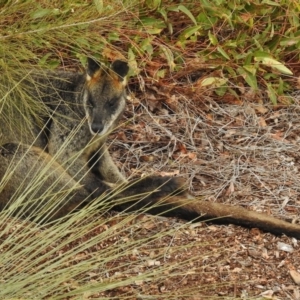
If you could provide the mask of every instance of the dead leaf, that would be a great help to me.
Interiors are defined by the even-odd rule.
[[[240,15],[242,19],[246,22],[251,18],[252,18],[252,15],[249,13],[244,13]]]
[[[219,228],[213,225],[209,225],[211,226],[208,226],[208,229],[214,232],[218,231],[219,229]]]
[[[248,253],[251,257],[256,258],[261,256],[260,252],[256,251],[258,250],[252,249],[248,249]]]
[[[277,249],[283,251],[288,252],[290,253],[294,251],[293,247],[290,245],[282,242],[278,242],[277,245]]]
[[[300,275],[297,271],[293,270],[291,270],[289,271],[292,278],[296,284],[300,285]]]
[[[144,162],[153,162],[154,160],[154,156],[152,155],[142,155],[141,157],[140,155],[140,160]]]
[[[124,142],[128,142],[128,140],[124,132],[125,131],[121,131],[117,133],[117,135],[118,139],[123,141]]]
[[[213,121],[214,120],[214,116],[211,114],[210,113],[206,114],[207,121],[208,120]]]
[[[287,142],[286,141],[286,140],[282,138],[283,134],[281,131],[277,131],[276,133],[272,134],[270,134],[270,137],[276,140],[283,141]]]
[[[160,175],[163,176],[174,176],[179,175],[179,170],[176,170],[172,172],[160,172]]]
[[[159,266],[160,265],[160,261],[156,260],[147,260],[146,263],[148,267],[153,266]]]
[[[110,60],[114,61],[114,60],[118,59],[123,60],[125,59],[124,55],[121,52],[117,51],[114,47],[113,49],[108,47],[105,47],[102,51],[102,55]]]
[[[234,184],[233,182],[230,182],[228,189],[227,189],[225,194],[226,196],[230,195],[235,191]]]
[[[187,154],[187,150],[185,145],[179,142],[177,144],[177,151],[178,149],[181,153],[186,154]]]
[[[259,123],[258,121],[260,127],[266,127],[267,125],[267,124],[264,118],[262,117],[260,117],[259,119]]]
[[[193,160],[197,159],[197,154],[193,152],[189,152],[188,155],[189,159]]]
[[[291,103],[291,97],[283,95],[277,97],[278,101],[278,103],[285,105],[290,105]]]
[[[268,108],[267,108],[261,104],[257,105],[256,104],[254,108],[255,110],[256,111],[261,114],[265,114],[269,111]]]
[[[297,80],[297,88],[300,88],[300,77],[298,77]]]
[[[274,299],[273,297],[274,291],[270,290],[268,290],[263,292],[259,295],[263,296],[263,298],[268,299]]]

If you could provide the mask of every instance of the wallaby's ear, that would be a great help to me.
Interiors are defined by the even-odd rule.
[[[89,57],[87,59],[87,72],[88,76],[93,77],[94,74],[101,68],[101,64],[96,61],[93,59]]]
[[[120,60],[115,60],[111,65],[111,69],[118,75],[123,79],[127,74],[129,70],[129,66],[128,66],[127,62]]]

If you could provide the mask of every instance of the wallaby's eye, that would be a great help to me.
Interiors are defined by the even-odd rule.
[[[113,107],[117,105],[118,101],[118,99],[117,98],[112,98],[108,103],[108,105],[109,107]]]
[[[91,97],[89,97],[88,100],[88,105],[92,108],[96,107],[95,106],[95,105]]]

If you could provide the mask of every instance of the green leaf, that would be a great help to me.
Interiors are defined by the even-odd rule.
[[[81,46],[87,47],[88,50],[90,47],[90,42],[83,36],[81,37],[76,38],[76,41],[77,45],[83,47]]]
[[[164,7],[163,7],[157,11],[159,12],[157,13],[160,13],[164,19],[164,20],[166,23],[168,19],[167,14],[167,13]]]
[[[103,12],[103,1],[101,0],[94,0],[94,3],[98,12],[101,13]]]
[[[53,10],[51,9],[43,9],[41,8],[37,10],[32,13],[31,16],[32,19],[37,19],[42,18],[46,16],[50,16],[48,15],[52,14]]]
[[[164,22],[164,21],[154,18],[150,17],[144,17],[140,19],[142,20],[141,21],[148,34],[159,34],[166,26],[166,24]]]
[[[199,25],[200,23],[204,29],[207,30],[213,27],[213,25],[217,22],[218,18],[211,15],[207,15],[206,13],[202,12],[196,17],[196,19]]]
[[[238,73],[243,77],[246,82],[252,89],[257,90],[258,88],[256,76],[243,67],[239,67],[237,70]]]
[[[267,83],[267,89],[268,95],[272,103],[275,105],[277,104],[277,96],[275,91],[272,86],[272,85]]]
[[[219,87],[214,90],[214,91],[217,95],[221,97],[225,95],[228,90],[228,87],[226,86],[221,86],[223,87]]]
[[[195,26],[188,28],[181,33],[179,37],[180,40],[185,40],[189,38],[193,35],[198,32],[199,29],[201,29],[201,26],[199,25],[197,26]]]
[[[46,62],[48,59],[52,54],[50,53],[48,53],[42,57],[39,61],[38,64],[43,67],[45,67],[46,63]]]
[[[283,78],[279,78],[279,79],[278,94],[281,95],[284,93],[284,83],[282,79]]]
[[[253,53],[253,56],[257,58],[271,57],[269,56],[271,55],[267,52],[261,51],[257,51]]]
[[[230,58],[226,52],[219,46],[218,45],[217,50],[218,52],[227,59],[230,60]]]
[[[270,57],[264,56],[266,57],[259,56],[258,58],[257,56],[253,58],[256,59],[254,60],[261,62],[262,64],[277,70],[282,73],[288,75],[293,75],[292,71],[285,66],[283,64],[276,60]]]
[[[130,49],[129,47],[128,52],[128,61],[136,61],[136,56],[131,47]]]
[[[52,59],[47,62],[47,66],[48,68],[54,70],[52,69],[56,69],[60,64],[60,61],[57,59]]]
[[[210,30],[209,29],[208,35],[209,39],[212,44],[213,45],[217,45],[218,44],[218,40],[215,35],[212,34]]]
[[[172,52],[168,47],[161,45],[160,46],[160,47],[164,55],[167,60],[170,70],[170,71],[174,71],[175,64],[174,61],[174,57]]]
[[[191,12],[183,5],[179,5],[178,8],[179,10],[185,14],[192,20],[195,25],[197,25],[197,22],[195,18]]]
[[[42,57],[38,62],[39,66],[46,68],[45,67],[50,69],[54,69],[59,66],[60,62],[58,59],[51,59],[52,53],[48,53]]]
[[[155,75],[156,80],[157,79],[160,78],[164,78],[166,73],[166,69],[161,69],[160,71],[159,69]]]
[[[256,75],[257,69],[255,65],[244,65],[243,68],[247,71],[251,73],[252,75]]]
[[[261,3],[262,5],[265,4],[273,6],[279,6],[279,8],[281,4],[274,1],[268,0],[263,0]]]
[[[153,39],[151,38],[148,38],[144,39],[141,43],[140,48],[145,52],[151,57],[154,51],[153,49],[152,42]]]
[[[120,41],[120,37],[118,33],[116,32],[110,32],[108,35],[107,40],[110,42]]]
[[[158,9],[161,5],[161,0],[146,0],[146,3],[147,7],[153,10],[154,10]]]
[[[216,87],[220,87],[224,85],[228,80],[226,78],[214,77],[208,77],[206,78],[201,81],[200,86],[205,86],[214,85]]]
[[[280,41],[280,45],[283,46],[287,46],[287,47],[295,45],[300,42],[300,37],[288,37],[290,38],[285,38]]]

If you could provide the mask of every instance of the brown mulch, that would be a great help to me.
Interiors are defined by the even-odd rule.
[[[154,277],[152,281],[140,281],[135,284],[105,292],[100,296],[113,297],[127,297],[131,299],[151,299],[151,295],[162,299],[167,295],[167,299],[207,299],[233,297],[238,297],[244,299],[264,294],[270,297],[269,299],[299,299],[299,288],[292,279],[289,272],[294,269],[299,269],[299,246],[296,240],[285,237],[278,238],[271,235],[232,226],[202,226],[194,228],[192,224],[181,227],[175,236],[165,237],[158,242],[139,248],[137,256],[127,258],[130,262],[131,276],[136,275],[151,267],[151,252],[158,249],[166,252],[166,258],[153,260],[159,266],[172,266],[172,272],[177,275],[166,278]],[[150,234],[163,228],[174,226],[174,220],[168,219],[161,220],[155,217],[145,216],[153,225],[152,229],[147,228],[143,234]],[[123,267],[124,257],[120,261],[121,268],[111,275],[113,280],[115,275],[127,277],[128,270]],[[280,249],[280,242],[291,247],[293,252],[287,252]],[[135,238],[142,238],[136,234]],[[176,250],[181,245],[182,249]],[[137,265],[135,269],[132,264]],[[136,273],[131,271],[136,269]],[[197,256],[198,260],[194,261]]]
[[[177,94],[172,95],[168,98],[175,105],[171,107],[155,100],[152,94],[145,92],[144,97],[140,102],[132,95],[125,115],[126,125],[121,126],[111,137],[112,144],[111,151],[120,168],[126,175],[136,177],[153,174],[184,176],[192,194],[203,196],[206,200],[241,206],[291,221],[299,222],[300,203],[299,172],[300,150],[299,146],[300,136],[300,98],[297,94],[293,95],[294,103],[289,105],[273,106],[266,101],[249,101],[245,98],[235,104],[216,101],[212,96],[203,96],[200,102],[191,101],[183,95]],[[233,297],[245,299],[261,295],[264,299],[300,299],[299,275],[300,271],[300,247],[298,241],[294,238],[283,236],[277,237],[254,228],[249,229],[231,225],[223,226],[208,224],[187,224],[182,226],[177,238],[172,241],[181,246],[188,245],[188,250],[170,255],[169,260],[158,262],[162,264],[179,263],[194,257],[200,257],[198,262],[182,266],[182,275],[162,282],[158,278],[152,282],[142,282],[105,293],[105,296],[127,296],[131,299],[158,299],[168,292],[175,299],[181,299],[176,295],[187,293],[182,299],[207,299]],[[161,222],[166,226],[178,226],[183,221],[149,216],[144,216],[153,220],[155,226],[150,230],[159,231]],[[162,240],[156,247],[164,249],[170,241]]]

